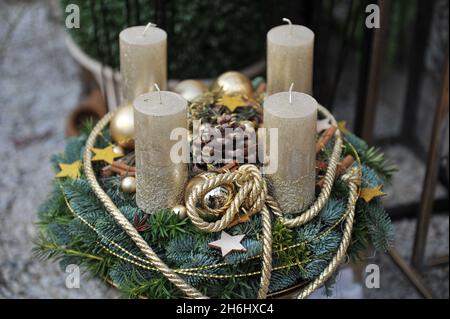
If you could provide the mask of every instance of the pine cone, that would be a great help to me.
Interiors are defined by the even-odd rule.
[[[218,119],[218,123],[214,128],[210,125],[202,125],[200,134],[201,138],[201,147],[202,157],[205,158],[216,156],[212,165],[218,169],[231,160],[235,160],[244,163],[256,163],[257,157],[257,145],[256,132],[252,126],[245,124],[236,123],[234,115],[229,114],[222,114]],[[204,169],[206,165],[195,165],[196,168]],[[211,131],[217,129],[220,133],[220,137],[217,137],[217,131]],[[220,153],[215,155],[214,151],[220,149]]]

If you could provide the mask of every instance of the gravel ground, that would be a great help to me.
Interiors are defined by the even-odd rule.
[[[53,174],[48,163],[52,153],[62,150],[64,143],[65,118],[72,107],[78,103],[81,89],[76,66],[66,50],[64,43],[64,32],[50,16],[47,3],[43,1],[0,1],[0,144],[2,148],[0,159],[4,166],[4,172],[0,177],[0,298],[118,298],[118,293],[100,281],[83,277],[79,289],[69,289],[65,287],[66,273],[55,264],[36,260],[31,253],[36,232],[36,210],[48,194]],[[381,254],[367,262],[381,265],[381,289],[363,289],[353,282],[351,272],[345,271],[336,289],[338,298],[418,298],[416,292],[412,289],[387,256]],[[405,148],[393,147],[387,150],[389,155],[405,165],[402,174],[389,189],[388,204],[415,200],[420,192],[420,183],[413,183],[424,174],[422,166]],[[449,253],[448,213],[433,217],[427,252],[430,256]],[[437,297],[448,298],[448,267],[429,269],[424,276]],[[414,229],[414,220],[396,222],[397,248],[406,258],[411,248]],[[440,187],[438,195],[443,197],[444,191]],[[386,116],[392,119],[391,110]],[[408,185],[408,192],[403,191]]]
[[[77,70],[65,47],[63,30],[52,23],[44,2],[18,3],[0,1],[0,37],[1,41],[0,80],[0,144],[2,148],[0,156],[5,174],[0,174],[0,297],[7,298],[105,298],[116,297],[117,293],[97,280],[81,279],[80,289],[66,289],[65,284],[66,273],[53,263],[42,262],[33,258],[31,252],[36,234],[36,208],[44,201],[49,190],[53,174],[48,164],[51,153],[62,150],[64,144],[65,118],[72,107],[78,102],[80,91]]]

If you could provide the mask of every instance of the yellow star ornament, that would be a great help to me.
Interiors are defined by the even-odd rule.
[[[386,195],[382,190],[381,192],[382,185],[377,186],[372,188],[362,188],[360,193],[360,197],[362,198],[368,203],[374,198]]]
[[[61,171],[57,173],[56,177],[69,177],[73,179],[74,179],[78,178],[80,174],[81,162],[82,161],[78,160],[70,164],[60,163],[59,164]]]
[[[109,145],[108,147],[102,149],[96,148],[91,148],[95,155],[92,159],[92,161],[98,161],[102,160],[110,164],[112,164],[113,163],[115,158],[118,158],[123,156],[123,154],[121,154],[114,152],[114,147],[113,145]]]
[[[349,132],[349,131],[346,126],[347,122],[346,124],[346,121],[339,121],[338,124],[338,128],[343,134],[344,132],[344,134]]]
[[[248,104],[248,102],[240,95],[236,95],[232,96],[228,95],[224,95],[223,97],[218,100],[219,104],[223,105],[228,108],[231,112],[234,112],[236,108],[249,105]]]

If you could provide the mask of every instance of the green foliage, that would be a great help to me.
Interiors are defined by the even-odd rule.
[[[387,181],[389,181],[397,170],[396,165],[392,163],[387,159],[385,158],[383,153],[381,153],[379,149],[374,147],[370,147],[367,151],[363,153],[361,159],[363,163],[373,169],[383,178]]]
[[[58,260],[62,267],[75,262],[92,275],[107,280],[117,286],[128,297],[169,298],[182,297],[181,293],[154,268],[135,244],[108,213],[92,191],[83,175],[78,180],[64,179],[55,180],[55,188],[39,211],[39,235],[33,252],[40,258]],[[223,258],[218,250],[209,247],[208,243],[217,239],[221,234],[202,232],[187,219],[181,219],[166,210],[147,215],[135,205],[135,196],[120,192],[118,188],[119,179],[115,177],[99,177],[99,182],[127,219],[133,224],[135,218],[149,224],[150,228],[140,232],[142,236],[162,259],[190,284],[209,296],[219,298],[255,298],[259,287],[262,247],[261,236],[261,217],[255,214],[249,222],[240,224],[227,230],[231,235],[246,234],[242,243],[246,248],[246,252],[233,252]],[[342,236],[342,228],[347,202],[347,187],[337,179],[329,200],[318,216],[305,225],[292,229],[287,228],[277,218],[273,222],[273,271],[270,286],[271,293],[298,283],[314,279],[324,270],[338,249]],[[375,199],[368,203],[358,200],[351,244],[347,252],[350,258],[355,259],[371,244],[380,251],[385,251],[390,247],[393,237],[393,227],[379,199]],[[351,139],[363,160],[362,173],[362,187],[371,187],[383,184],[386,176],[379,173],[386,170],[384,158],[372,153],[365,143],[353,136],[347,135],[347,144]],[[59,163],[80,160],[88,132],[86,130],[81,136],[68,140],[64,153],[52,158],[55,168]],[[109,133],[105,131],[101,143],[109,142]],[[332,280],[326,286],[330,288]]]
[[[344,147],[345,145],[344,155],[351,154],[349,155],[354,155],[353,147],[356,150],[359,156],[362,163],[363,164],[376,171],[379,176],[387,182],[390,180],[397,170],[396,165],[389,160],[385,158],[384,154],[377,148],[373,147],[369,147],[366,142],[350,132],[344,133],[345,142]]]
[[[389,216],[383,207],[380,200],[376,199],[369,203],[359,200],[357,208],[359,212],[359,214],[363,215],[363,218],[367,227],[367,232],[370,236],[372,242],[374,246],[378,251],[385,252],[391,247],[394,237],[394,229]]]
[[[167,7],[170,22],[174,25],[166,29],[168,36],[168,46],[169,76],[176,78],[207,78],[231,69],[240,69],[262,58],[265,44],[264,6],[257,1],[246,0],[238,2],[226,1],[174,0]],[[119,68],[119,34],[128,24],[132,26],[155,21],[155,2],[145,0],[129,1],[130,13],[128,20],[126,13],[126,2],[118,0],[108,0],[102,9],[102,1],[68,0],[61,0],[61,7],[65,8],[68,4],[77,4],[80,8],[80,27],[67,30],[76,43],[90,56],[117,69]],[[98,36],[96,41],[96,31]]]

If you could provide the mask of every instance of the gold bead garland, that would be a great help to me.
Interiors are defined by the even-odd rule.
[[[106,251],[120,259],[124,260],[144,269],[151,270],[158,270],[154,267],[148,266],[145,265],[151,265],[151,262],[138,256],[124,248],[119,244],[112,240],[106,237],[101,233],[92,225],[76,212],[74,210],[70,204],[64,193],[63,197],[68,208],[75,217],[79,219],[87,226],[91,229],[100,237],[111,245],[124,253],[133,259],[126,257],[114,252],[100,242],[97,243]],[[195,273],[199,271],[230,266],[230,264],[225,262],[217,264],[191,268],[175,269],[174,272],[181,273],[184,271],[189,271],[191,276],[196,276],[208,278],[209,274]],[[311,241],[318,239],[324,236],[339,225],[343,220],[347,218],[348,213],[345,213],[342,217],[326,230],[314,237]],[[309,243],[310,241],[305,240],[293,245],[285,247],[282,249],[274,252],[285,251]],[[276,270],[283,269],[295,266],[295,264],[288,264],[273,268],[274,272]],[[260,272],[252,272],[248,273],[243,273],[241,277],[250,276],[260,274]],[[260,255],[256,255],[247,259],[249,260],[256,259],[261,257]],[[234,275],[223,275],[223,278],[230,278]],[[62,190],[62,185],[59,186]]]

